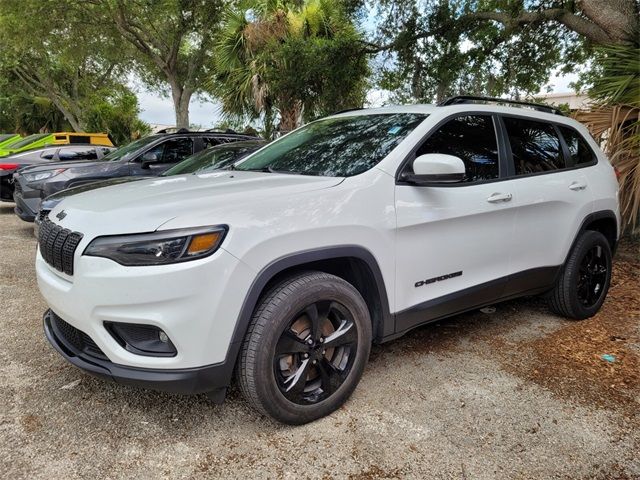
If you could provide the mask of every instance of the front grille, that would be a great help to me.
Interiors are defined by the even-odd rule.
[[[46,217],[47,217],[50,210],[45,210],[41,209],[38,213],[36,217],[36,222],[40,224],[41,223],[43,222]]]
[[[71,346],[75,349],[88,355],[94,357],[101,359],[108,359],[106,356],[92,339],[88,335],[64,321],[57,315],[53,312],[51,312],[50,319],[56,335],[65,343]]]
[[[69,275],[73,275],[74,263],[74,254],[76,249],[82,238],[82,233],[74,232],[53,223],[46,216],[42,221],[39,228],[39,243],[41,255],[45,261],[56,269]]]

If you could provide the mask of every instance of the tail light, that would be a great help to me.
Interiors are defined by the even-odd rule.
[[[0,170],[12,170],[16,169],[21,165],[14,163],[0,163]]]

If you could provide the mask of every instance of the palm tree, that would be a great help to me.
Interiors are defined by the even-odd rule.
[[[248,10],[232,10],[227,12],[217,45],[215,57],[215,76],[212,80],[212,89],[223,104],[223,110],[227,115],[253,118],[262,117],[267,131],[272,130],[277,115],[279,119],[279,128],[283,133],[299,126],[305,113],[312,116],[322,100],[322,89],[333,87],[307,81],[306,89],[301,85],[291,85],[298,77],[301,82],[306,72],[299,68],[318,68],[304,63],[302,50],[313,45],[325,46],[324,42],[346,38],[356,39],[359,35],[343,13],[339,3],[326,0],[306,0],[294,3],[278,0],[259,0]],[[355,55],[353,61],[361,61]],[[322,76],[321,72],[315,76]]]
[[[587,111],[577,113],[576,117],[588,127],[595,138],[600,141],[619,174],[620,192],[620,205],[624,227],[635,229],[640,215],[640,58],[638,45],[621,45],[600,48],[595,62],[600,66],[602,74],[594,83],[589,95],[596,100],[592,108]]]

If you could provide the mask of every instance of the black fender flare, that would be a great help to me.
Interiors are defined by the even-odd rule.
[[[614,254],[617,246],[620,232],[620,227],[615,213],[611,210],[600,210],[587,215],[583,220],[578,230],[575,235],[570,247],[565,256],[565,259],[562,265],[565,265],[578,239],[583,232],[587,230],[587,226],[593,222],[599,220],[608,219],[613,221],[616,227],[616,234],[612,248],[612,255]]]
[[[235,366],[241,345],[248,329],[254,311],[262,293],[267,285],[275,276],[284,271],[291,268],[318,261],[342,258],[356,258],[366,263],[373,275],[382,308],[382,319],[379,334],[374,330],[374,337],[392,333],[395,327],[394,318],[390,311],[386,287],[378,262],[370,251],[363,247],[355,245],[343,245],[341,246],[325,247],[292,253],[277,259],[267,265],[258,273],[245,297],[235,325],[234,330],[224,364],[231,366]],[[232,371],[228,379],[231,379]]]

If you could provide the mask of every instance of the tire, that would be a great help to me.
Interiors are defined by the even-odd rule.
[[[586,231],[581,234],[572,250],[566,263],[553,289],[548,295],[548,304],[553,312],[570,319],[581,320],[591,317],[597,313],[603,304],[610,285],[612,265],[612,257],[610,245],[602,233],[594,231]]]
[[[256,410],[280,422],[295,425],[307,423],[330,414],[345,402],[357,386],[369,357],[372,339],[371,321],[368,309],[361,295],[352,285],[340,278],[323,272],[307,271],[286,278],[269,291],[260,301],[254,313],[241,349],[237,372],[238,382],[245,398]]]

